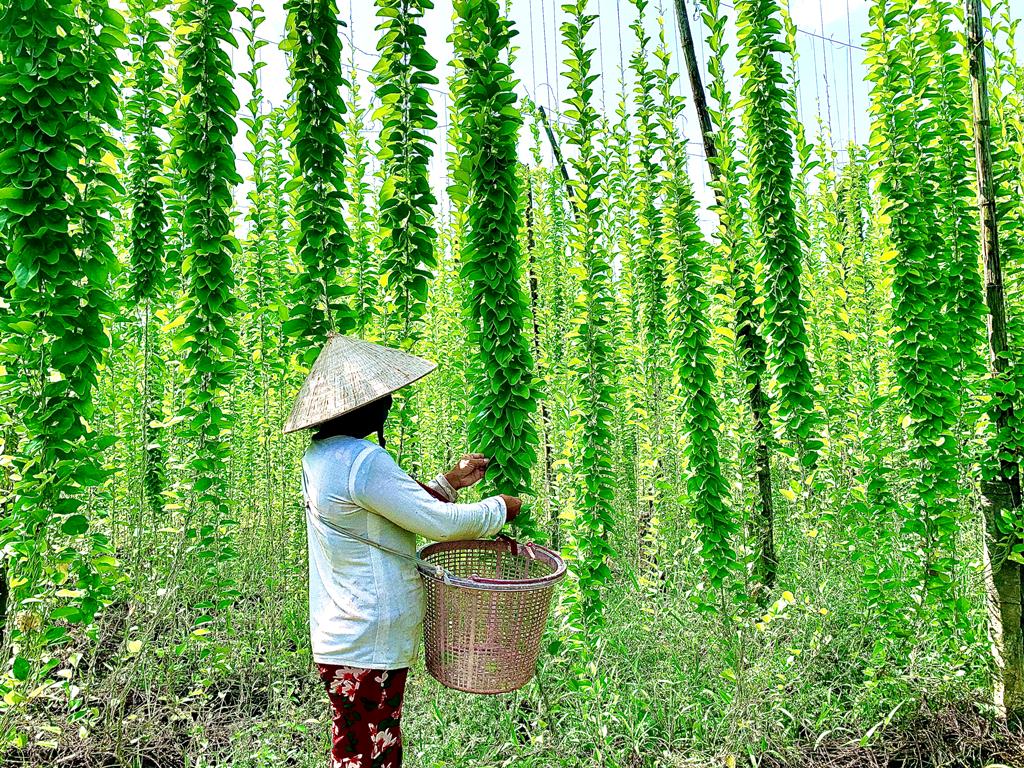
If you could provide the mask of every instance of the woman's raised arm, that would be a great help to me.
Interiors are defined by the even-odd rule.
[[[441,541],[486,537],[498,533],[505,523],[507,514],[505,501],[498,495],[473,504],[446,503],[434,498],[412,478],[402,470],[386,451],[380,448],[369,450],[361,455],[352,468],[350,494],[354,502],[405,529],[432,540]]]

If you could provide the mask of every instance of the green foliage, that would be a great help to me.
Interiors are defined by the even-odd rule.
[[[934,231],[935,249],[948,249],[948,266],[942,275],[947,283],[946,293],[951,297],[950,310],[945,316],[956,339],[955,355],[958,359],[958,375],[961,379],[982,375],[984,367],[980,353],[986,312],[979,265],[980,247],[975,179],[974,153],[971,141],[971,89],[968,81],[966,52],[955,30],[963,24],[962,7],[947,0],[938,0],[929,4],[921,23],[932,67],[924,96],[935,106],[923,118],[933,124],[932,130],[937,139],[933,186],[940,218]]]
[[[257,2],[239,9],[249,24],[242,30],[246,43],[246,54],[252,62],[252,68],[241,75],[252,91],[246,106],[248,112],[242,118],[250,148],[244,155],[252,167],[251,188],[247,195],[248,206],[245,217],[249,230],[243,248],[245,270],[241,293],[248,321],[244,324],[254,330],[253,337],[246,340],[245,347],[262,360],[270,355],[273,340],[270,336],[271,321],[276,312],[276,293],[282,286],[277,273],[282,267],[272,243],[280,234],[275,226],[274,211],[281,193],[282,179],[273,174],[274,153],[280,154],[280,149],[272,143],[268,124],[270,116],[263,112],[263,94],[260,84],[260,72],[265,66],[258,52],[269,43],[259,38],[259,30],[264,20],[262,6]]]
[[[286,334],[301,339],[301,359],[304,364],[310,365],[330,332],[345,333],[355,327],[356,321],[345,297],[353,291],[341,282],[350,263],[352,244],[343,209],[345,197],[343,160],[345,148],[340,126],[345,111],[342,90],[347,84],[342,70],[338,12],[335,0],[290,0],[286,3],[288,35],[281,48],[289,53],[293,103],[289,125],[296,162],[296,180],[299,190],[294,204],[298,230],[296,254],[301,270],[294,278],[290,317],[285,325]]]
[[[251,87],[251,96],[246,105],[247,113],[242,118],[250,148],[245,155],[252,169],[251,186],[247,194],[248,205],[245,216],[248,232],[242,246],[242,281],[240,292],[243,308],[243,347],[253,362],[251,385],[260,404],[260,417],[268,422],[263,425],[269,429],[273,411],[269,398],[277,380],[285,374],[286,366],[281,356],[284,325],[280,320],[288,314],[286,300],[288,278],[286,271],[291,230],[285,190],[291,170],[288,166],[282,136],[288,118],[285,110],[264,111],[264,95],[260,83],[260,73],[266,65],[258,52],[269,43],[259,37],[260,28],[265,20],[262,7],[257,1],[240,9],[248,24],[242,31],[246,41],[246,53],[253,66],[241,75]]]
[[[130,138],[127,192],[131,205],[129,244],[131,267],[129,271],[128,305],[139,305],[142,338],[143,396],[141,423],[144,469],[143,484],[147,511],[158,516],[163,506],[163,493],[166,483],[166,458],[159,431],[152,426],[163,420],[161,401],[164,375],[162,360],[154,349],[157,336],[152,317],[154,302],[159,302],[165,283],[165,250],[167,227],[163,196],[165,182],[163,172],[166,148],[157,131],[167,125],[162,92],[164,85],[163,45],[170,39],[159,18],[165,4],[149,0],[131,3],[130,46],[132,57],[132,93],[125,106],[126,131]]]
[[[980,297],[963,44],[955,1],[880,0],[872,15],[873,145],[835,149],[827,128],[795,119],[795,27],[783,9],[747,0],[743,18],[768,20],[740,36],[742,77],[733,77],[729,5],[705,0],[715,206],[700,212],[694,190],[703,157],[684,141],[679,64],[645,0],[621,57],[622,86],[601,117],[597,91],[615,28],[581,0],[559,13],[564,112],[515,98],[513,34],[500,0],[459,0],[455,66],[443,97],[423,54],[426,3],[378,3],[383,66],[371,109],[355,51],[346,83],[335,6],[289,0],[293,93],[286,108],[267,105],[263,0],[244,6],[186,2],[176,14],[172,77],[160,75],[167,47],[162,0],[130,0],[131,29],[98,1],[0,0],[0,618],[0,761],[139,761],[172,744],[186,764],[282,765],[319,759],[322,689],[295,683],[309,673],[304,521],[296,485],[302,441],[279,431],[317,339],[284,334],[290,319],[413,347],[441,364],[391,418],[406,469],[446,470],[464,450],[481,448],[496,458],[490,490],[525,492],[533,460],[543,460],[529,532],[566,553],[570,567],[540,665],[540,693],[476,699],[453,716],[430,681],[410,691],[411,730],[428,747],[411,762],[494,763],[494,745],[471,737],[489,726],[517,766],[630,764],[656,753],[665,764],[828,751],[826,732],[899,734],[903,715],[983,692],[991,671],[981,569],[988,522],[976,515],[975,482],[993,456],[1019,458],[1019,416],[985,448],[987,404],[1019,402],[1024,298],[1024,85],[1009,2],[989,2],[996,176],[1010,310],[1010,372],[990,377],[978,363]],[[781,331],[793,331],[791,258],[798,265],[807,359],[815,361],[814,412],[781,423],[781,448],[814,464],[771,463],[761,283],[774,295],[773,375],[802,365],[782,358]],[[446,129],[450,194],[437,205],[429,196],[430,139]],[[798,424],[826,418],[828,449],[798,435]],[[237,137],[251,172],[239,191],[230,144]],[[1000,522],[1013,540],[1021,517],[1009,509]],[[122,83],[128,120],[122,131],[115,108]],[[249,99],[236,118],[235,73]],[[436,127],[429,99],[451,110]],[[567,181],[551,158],[558,147],[567,162]],[[772,489],[789,503],[775,521]],[[794,410],[780,386],[779,415]],[[131,66],[118,80],[115,52]],[[729,89],[748,79],[738,105]]]
[[[537,431],[533,419],[536,408],[533,376],[533,357],[525,328],[530,319],[528,300],[524,292],[519,234],[522,221],[519,209],[518,132],[523,120],[516,106],[512,68],[503,60],[515,31],[494,0],[459,0],[455,6],[460,21],[456,42],[459,66],[464,70],[464,80],[458,92],[464,142],[463,154],[470,180],[461,276],[466,283],[467,339],[478,352],[472,371],[470,442],[474,450],[490,457],[489,487],[515,496],[530,490],[530,473],[536,459]],[[529,531],[536,526],[527,518],[519,526]]]
[[[662,372],[659,368],[667,333],[665,313],[666,300],[665,273],[659,249],[662,233],[661,213],[657,203],[659,167],[657,157],[669,137],[657,134],[654,95],[656,74],[648,62],[650,37],[645,29],[647,0],[631,0],[638,11],[632,27],[638,43],[630,59],[630,67],[635,78],[636,161],[630,187],[631,206],[636,212],[639,233],[638,249],[632,260],[636,283],[636,299],[642,333],[643,347],[640,351],[642,364],[652,369],[645,374],[645,386],[657,392]]]
[[[185,103],[173,127],[172,145],[182,172],[182,207],[180,224],[184,242],[182,265],[185,296],[174,348],[180,355],[187,377],[182,415],[192,443],[189,460],[191,502],[196,508],[186,521],[185,536],[203,563],[201,586],[206,598],[194,607],[202,613],[196,623],[208,623],[210,615],[229,606],[237,591],[224,563],[233,560],[231,503],[227,469],[231,454],[227,437],[232,424],[227,408],[238,348],[238,334],[230,320],[237,310],[233,261],[240,248],[232,227],[233,187],[242,181],[236,170],[232,141],[237,129],[235,117],[240,105],[233,89],[231,64],[226,47],[236,45],[230,29],[234,0],[185,0],[179,7],[178,77]]]
[[[432,155],[430,131],[438,125],[427,87],[440,82],[432,73],[438,63],[426,50],[424,29],[420,22],[425,12],[433,7],[431,0],[377,0],[378,29],[381,33],[373,79],[381,105],[373,115],[381,124],[378,154],[383,182],[379,193],[378,218],[381,239],[384,313],[388,340],[409,349],[420,336],[417,324],[425,310],[429,280],[436,265],[432,206],[437,203],[429,182],[429,162]]]
[[[866,36],[869,50],[869,77],[872,83],[872,144],[878,185],[889,219],[889,233],[893,250],[893,339],[897,377],[907,413],[902,422],[911,437],[913,503],[905,512],[903,530],[920,540],[920,547],[909,553],[919,568],[908,584],[921,604],[936,599],[940,610],[946,614],[954,608],[949,590],[956,561],[954,536],[958,525],[959,441],[954,432],[960,416],[962,347],[961,332],[950,321],[950,315],[960,315],[956,288],[949,283],[948,273],[962,274],[960,243],[943,241],[955,212],[942,209],[950,197],[940,188],[949,183],[947,154],[943,154],[939,123],[945,108],[939,99],[932,99],[934,62],[919,52],[929,49],[917,22],[919,13],[902,0],[890,3],[883,0],[871,8],[872,31]],[[950,75],[940,66],[940,78]]]
[[[636,300],[638,266],[637,261],[641,258],[640,233],[634,195],[637,178],[631,151],[634,141],[630,125],[631,113],[624,65],[620,72],[620,88],[615,121],[610,127],[608,139],[609,161],[606,185],[608,192],[608,218],[614,230],[611,236],[612,261],[618,260],[621,265],[613,290],[616,300],[616,325],[627,330],[629,338],[639,340],[644,335],[641,331],[640,303]],[[651,455],[649,420],[646,416],[652,394],[646,385],[639,367],[644,357],[638,345],[620,344],[615,351],[623,385],[623,400],[629,404],[619,415],[617,433],[621,435],[622,460],[626,467],[622,481],[622,494],[633,502],[638,512],[638,545],[642,548],[648,572],[644,577],[656,584],[657,555],[659,550],[654,509],[656,493],[652,469],[654,460],[647,461],[639,457],[638,438],[647,438],[646,455]]]
[[[734,549],[738,528],[729,506],[729,487],[722,473],[718,437],[722,419],[715,399],[716,379],[713,350],[710,344],[709,304],[705,286],[709,271],[707,261],[708,247],[698,225],[697,204],[687,170],[687,140],[676,130],[676,122],[682,114],[685,105],[682,98],[673,94],[673,85],[677,76],[669,71],[670,58],[662,27],[656,52],[660,65],[653,71],[663,107],[659,111],[659,123],[665,139],[665,177],[662,183],[665,225],[660,245],[668,266],[669,317],[674,388],[682,401],[687,464],[686,499],[700,528],[701,552],[710,585],[720,591],[734,575],[738,564]]]
[[[737,376],[742,383],[750,425],[744,432],[740,448],[740,459],[745,475],[754,477],[748,493],[749,506],[757,510],[749,524],[754,534],[754,576],[765,587],[773,586],[778,563],[774,551],[774,519],[769,420],[770,401],[764,387],[767,376],[767,346],[760,330],[760,312],[753,266],[754,248],[744,199],[748,194],[743,172],[743,155],[737,140],[738,129],[725,61],[729,46],[726,40],[727,19],[718,0],[710,0],[704,6],[702,18],[709,31],[707,40],[710,52],[708,63],[709,81],[707,87],[714,129],[713,138],[717,153],[712,163],[715,173],[711,183],[717,200],[714,208],[719,224],[714,249],[726,271],[726,289],[729,294],[735,354],[738,364]]]
[[[780,421],[797,446],[803,466],[814,467],[820,449],[819,420],[814,411],[813,387],[806,349],[805,309],[800,293],[801,235],[795,202],[792,164],[793,150],[791,99],[779,56],[790,53],[788,45],[780,38],[783,28],[776,0],[743,0],[738,3],[738,52],[745,104],[744,120],[749,164],[751,211],[761,263],[765,266],[764,326],[768,344],[770,371],[778,392],[778,412]]]
[[[419,23],[426,11],[434,7],[431,0],[377,0],[378,30],[382,33],[378,47],[379,58],[371,75],[380,105],[372,117],[380,122],[378,157],[381,163],[377,213],[381,258],[381,299],[385,341],[412,350],[421,335],[421,321],[426,308],[429,281],[437,265],[434,247],[433,207],[437,202],[430,185],[429,170],[433,139],[428,132],[438,127],[428,88],[440,81],[432,74],[437,62],[426,49],[425,28]],[[419,428],[414,391],[397,395],[392,420],[398,433],[397,452],[399,460],[407,463],[415,475],[420,469],[418,434]]]
[[[132,268],[130,274],[130,299],[135,302],[152,298],[161,290],[164,278],[164,246],[166,226],[162,193],[164,183],[162,177],[165,149],[157,131],[167,125],[161,91],[164,84],[164,68],[161,44],[168,42],[168,34],[160,20],[159,12],[164,5],[158,0],[140,0],[130,3],[131,18],[132,94],[125,104],[126,129],[131,138],[127,192],[132,204],[130,246]]]
[[[637,231],[620,238],[620,246],[630,246],[623,262],[630,272],[622,280],[630,285],[623,298],[631,307],[638,342],[631,363],[637,369],[629,391],[638,443],[637,480],[640,554],[646,570],[644,576],[656,584],[661,545],[661,508],[664,504],[658,488],[664,487],[663,447],[664,403],[668,388],[666,301],[666,270],[661,251],[664,224],[659,195],[659,177],[667,146],[667,136],[658,132],[658,109],[654,101],[656,74],[649,61],[649,36],[645,28],[648,0],[633,0],[638,13],[631,27],[638,42],[629,61],[635,82],[634,95],[636,121],[635,142],[636,160],[626,183],[611,176],[611,188],[626,194],[622,205],[635,211],[630,226]],[[621,123],[612,130],[611,141],[615,158],[628,164],[629,156],[623,157],[623,129]]]
[[[0,314],[4,376],[1,389],[6,411],[18,415],[20,443],[11,449],[17,474],[13,504],[0,529],[12,586],[8,606],[21,617],[9,637],[19,651],[13,670],[20,681],[53,668],[33,666],[42,644],[57,645],[67,640],[69,624],[90,624],[109,594],[109,540],[88,502],[100,494],[106,475],[101,463],[103,450],[112,440],[93,431],[96,382],[109,341],[104,325],[113,309],[108,290],[115,261],[112,249],[115,206],[123,190],[111,167],[121,153],[110,132],[120,129],[117,49],[125,43],[123,17],[100,0],[85,2],[6,2],[0,14],[0,148],[0,228],[7,243],[4,297],[10,302],[10,311]]]
[[[347,187],[352,200],[348,207],[349,225],[352,238],[351,281],[354,288],[353,305],[357,329],[362,337],[366,335],[370,322],[381,312],[378,303],[378,281],[379,265],[374,240],[376,236],[376,223],[369,206],[369,199],[372,193],[369,176],[370,156],[368,142],[364,134],[368,116],[367,108],[360,102],[359,85],[354,65],[350,77],[351,88],[348,106],[348,118],[345,123],[344,135],[346,146],[347,174]]]
[[[609,324],[613,309],[610,262],[597,239],[602,213],[602,201],[598,193],[606,173],[596,152],[595,139],[599,118],[593,103],[593,51],[585,43],[597,17],[587,13],[588,0],[577,0],[562,7],[568,17],[560,29],[568,56],[564,61],[564,74],[569,92],[563,114],[572,122],[565,129],[566,142],[576,151],[570,162],[576,175],[569,185],[569,196],[576,213],[569,230],[569,244],[573,258],[573,269],[579,270],[572,331],[573,357],[570,370],[578,385],[573,404],[575,442],[574,453],[577,493],[575,514],[571,520],[568,550],[578,593],[569,602],[571,619],[586,628],[601,624],[603,610],[602,587],[612,574],[607,562],[613,552],[608,538],[613,525],[614,480],[610,447],[613,418],[613,352]]]
[[[742,153],[737,141],[737,124],[724,61],[728,50],[726,39],[726,16],[720,12],[720,0],[709,0],[705,5],[702,17],[709,30],[708,42],[710,53],[708,64],[710,79],[707,85],[709,98],[714,108],[713,117],[716,121],[714,136],[717,155],[713,162],[717,170],[718,179],[712,182],[718,198],[716,208],[719,219],[717,247],[727,264],[735,297],[736,315],[735,324],[744,370],[745,382],[749,388],[758,387],[766,372],[767,347],[761,335],[755,282],[751,262],[752,250],[743,202],[748,192],[743,177]]]

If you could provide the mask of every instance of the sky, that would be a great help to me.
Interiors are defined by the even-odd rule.
[[[865,79],[863,35],[868,25],[869,0],[791,0],[790,10],[797,28],[798,108],[810,139],[817,137],[819,121],[829,127],[833,146],[842,154],[849,141],[866,143],[869,133],[869,87]],[[565,16],[560,7],[562,0],[510,0],[511,18],[519,32],[515,64],[519,95],[528,95],[557,119],[565,92],[560,63],[564,53],[556,33]],[[591,0],[589,11],[598,15],[589,44],[596,48],[594,64],[601,76],[594,86],[598,109],[613,117],[620,87],[620,62],[627,64],[636,39],[630,27],[636,12],[629,0]],[[454,50],[447,40],[454,26],[451,0],[437,0],[424,19],[428,49],[440,63],[435,73],[442,83],[431,92],[439,118],[431,176],[436,189],[444,189],[448,95],[444,86]],[[651,0],[647,14],[649,33],[657,41],[657,16],[664,16],[674,69],[684,72],[675,85],[688,101],[683,131],[689,140],[690,172],[702,203],[709,204],[712,197],[707,187],[707,167],[682,62],[673,0]],[[345,25],[341,30],[345,64],[355,63],[364,100],[373,94],[367,77],[377,58],[373,0],[339,0],[339,14]],[[266,18],[259,35],[272,42],[259,51],[267,65],[262,71],[261,83],[268,106],[288,103],[287,60],[276,45],[285,35],[285,13],[280,2],[262,0]],[[706,28],[695,15],[695,0],[687,0],[698,60],[703,69],[707,54]],[[234,144],[243,175],[248,173],[242,153],[247,147],[241,130]],[[243,49],[231,52],[235,71],[243,71],[250,65]],[[243,105],[249,97],[247,84],[238,79],[238,94]],[[731,0],[721,0],[730,21],[736,18]],[[1012,0],[1018,17],[1024,16],[1024,0]],[[528,143],[522,142],[523,160],[527,159]],[[735,61],[726,62],[730,72],[735,72]],[[738,92],[739,82],[733,79],[733,90]],[[543,148],[550,163],[550,148]]]

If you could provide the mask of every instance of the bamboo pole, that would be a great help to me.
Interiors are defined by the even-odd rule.
[[[538,105],[538,110],[541,121],[550,144],[564,182],[568,185],[570,183],[570,179],[564,159],[561,152],[560,146],[554,134],[548,119],[546,111],[543,106]]]
[[[685,0],[675,0],[675,8],[683,55],[697,112],[705,154],[708,160],[712,177],[715,182],[719,182],[719,167],[713,160],[717,158],[717,148],[714,142],[712,123],[699,68],[697,62],[694,43]]]
[[[982,487],[986,528],[990,628],[996,664],[994,695],[997,709],[1001,712],[1024,710],[1024,630],[1022,626],[1021,566],[1007,557],[1012,545],[1020,543],[1017,534],[1000,530],[999,521],[1009,516],[1016,519],[1021,503],[1021,488],[1018,462],[1007,457],[999,441],[998,471],[983,480]],[[992,153],[982,8],[980,0],[965,0],[965,11],[973,108],[974,138],[981,234],[981,248],[985,281],[985,298],[988,310],[989,371],[994,379],[1004,378],[1008,368],[1008,348],[1006,308],[999,245],[995,186],[992,167]],[[1014,417],[1012,401],[1003,395],[992,398],[991,417],[999,435],[1004,435]]]

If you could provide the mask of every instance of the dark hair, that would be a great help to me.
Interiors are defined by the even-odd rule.
[[[384,397],[367,404],[357,409],[318,425],[312,437],[314,441],[342,435],[363,438],[376,431],[380,445],[384,445],[383,427],[393,401],[393,397],[389,394]]]

